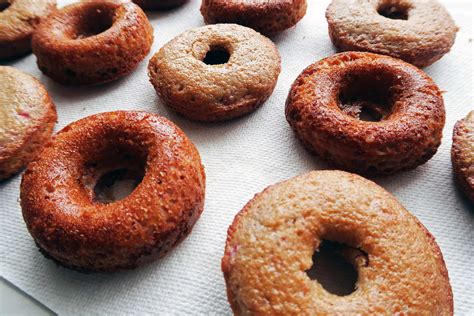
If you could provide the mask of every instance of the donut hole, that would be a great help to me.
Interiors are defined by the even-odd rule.
[[[84,11],[80,14],[71,27],[72,27],[70,37],[74,39],[82,39],[98,35],[106,31],[111,28],[114,23],[115,13],[115,9],[111,7],[105,3],[90,3],[90,5],[84,7]]]
[[[312,256],[313,265],[306,273],[310,279],[319,282],[327,292],[340,296],[348,296],[356,290],[356,284],[358,280],[358,271],[354,264],[362,261],[365,266],[368,260],[366,254],[362,251],[356,248],[351,247],[344,244],[329,240],[323,240],[318,248]]]
[[[4,1],[0,1],[0,12],[1,12],[7,9],[11,6],[11,3],[7,1],[3,2]]]
[[[362,121],[377,122],[385,120],[393,111],[393,105],[396,100],[397,95],[396,91],[397,81],[397,77],[383,70],[372,69],[374,70],[366,70],[352,71],[344,75],[341,83],[338,104],[340,109],[346,114]]]
[[[403,1],[397,0],[393,0],[389,1],[385,1],[380,4],[377,9],[378,14],[386,18],[396,20],[408,20],[409,16],[409,11],[411,7],[409,3]]]
[[[113,144],[113,141],[105,147],[99,149],[97,153],[92,153],[84,166],[83,177],[84,184],[88,191],[92,201],[104,204],[112,203],[123,199],[130,195],[142,181],[145,174],[146,158],[146,153],[131,142],[132,145],[128,144]]]
[[[225,47],[218,45],[220,46],[212,46],[208,52],[205,55],[202,61],[206,64],[209,65],[216,65],[225,64],[229,61],[230,57],[230,53]]]
[[[112,203],[123,199],[132,193],[141,182],[144,175],[143,171],[124,168],[120,168],[106,173],[99,178],[94,188],[95,201],[105,204]]]

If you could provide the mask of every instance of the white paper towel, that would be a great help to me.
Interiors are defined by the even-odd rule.
[[[111,274],[82,274],[58,267],[39,253],[25,227],[18,202],[20,175],[0,185],[0,272],[6,278],[59,314],[138,314],[230,314],[220,265],[227,229],[234,216],[254,194],[271,184],[314,169],[328,168],[325,164],[305,151],[295,138],[284,116],[284,103],[291,83],[306,66],[335,52],[327,33],[327,26],[324,14],[329,0],[309,0],[308,13],[297,26],[273,38],[282,56],[282,72],[277,86],[273,94],[263,107],[252,114],[231,122],[215,124],[203,124],[192,122],[174,114],[162,106],[147,78],[146,66],[152,54],[168,41],[185,30],[204,24],[199,11],[200,0],[191,0],[188,4],[175,10],[163,13],[147,13],[155,31],[155,39],[150,56],[128,77],[109,84],[93,87],[65,87],[55,83],[43,75],[36,66],[33,54],[9,64],[38,78],[47,86],[57,106],[59,118],[56,130],[77,119],[103,111],[131,109],[151,111],[165,116],[181,127],[199,149],[206,169],[207,179],[206,205],[202,216],[189,237],[169,255],[161,260],[139,269]],[[454,123],[473,109],[472,22],[472,0],[447,0],[443,1],[461,29],[452,52],[426,70],[444,91],[447,119],[442,146],[432,160],[415,170],[375,180],[398,198],[412,212],[417,216],[434,235],[444,254],[454,292],[456,315],[474,315],[474,212],[454,187],[450,159],[451,134]],[[59,1],[61,7],[69,1]]]

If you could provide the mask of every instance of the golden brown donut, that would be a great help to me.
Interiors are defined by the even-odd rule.
[[[474,111],[471,111],[467,116],[467,117],[457,122],[454,128],[452,150],[451,152],[453,169],[455,176],[460,188],[474,204]]]
[[[150,113],[130,111],[118,111],[98,114],[80,120],[67,126],[58,133],[35,161],[28,166],[21,183],[21,205],[25,222],[30,233],[41,250],[56,261],[70,268],[94,271],[111,271],[124,268],[132,268],[163,256],[188,235],[203,210],[205,186],[205,175],[198,151],[184,133],[172,123],[164,118]],[[107,186],[107,175],[123,173],[139,183],[132,193],[122,199],[114,201],[97,188],[100,184]]]
[[[356,3],[348,4],[347,0],[333,0],[327,9],[326,14],[331,40],[339,51],[365,51],[392,56],[403,60],[422,68],[432,64],[449,52],[454,43],[458,29],[448,11],[436,0],[361,0]]]
[[[431,78],[418,68],[398,59],[370,53],[356,52],[346,52],[329,57],[307,67],[293,83],[286,104],[286,117],[298,137],[308,149],[339,168],[359,173],[373,175],[388,174],[417,167],[430,159],[436,152],[440,144],[445,120],[444,102],[440,91]]]
[[[272,186],[253,198],[235,218],[229,229],[222,266],[227,288],[228,299],[235,315],[453,315],[453,297],[447,270],[440,250],[434,238],[418,219],[407,211],[392,195],[376,184],[359,176],[341,171],[315,171]],[[361,255],[352,262],[358,274],[355,291],[347,296],[339,296],[326,291],[317,280],[311,280],[305,272],[311,268],[313,253],[318,250],[323,240],[335,241],[356,249]]]
[[[217,24],[197,28],[184,32],[162,47],[150,61],[148,66],[150,80],[164,103],[179,113],[191,119],[202,121],[216,121],[232,119],[251,112],[266,101],[273,91],[280,72],[280,58],[277,48],[270,40],[251,29],[236,24]]]
[[[153,30],[144,12],[134,3],[116,0],[105,0],[101,1],[86,1],[66,6],[42,21],[34,34],[32,41],[32,46],[39,67],[43,73],[62,84],[75,85],[104,83],[123,77],[130,73],[149,52],[153,39]]]
[[[206,23],[210,24],[221,23],[234,23],[246,26],[254,29],[265,34],[271,34],[283,31],[297,24],[303,18],[306,13],[307,5],[306,0],[252,0],[248,1],[234,0],[202,0],[201,8],[200,10]]]
[[[181,5],[188,1],[186,0],[133,0],[133,2],[137,4],[145,10],[165,10],[173,8]]]
[[[8,178],[18,172],[30,162],[38,153],[49,139],[52,133],[57,117],[55,106],[50,96],[42,84],[33,77],[14,68],[5,66],[0,66],[0,181]]]
[[[22,56],[31,52],[31,39],[33,32],[40,21],[56,10],[56,0],[0,0],[0,60],[4,60]]]

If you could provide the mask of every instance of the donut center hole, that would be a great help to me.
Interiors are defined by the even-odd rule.
[[[395,99],[395,83],[392,75],[382,72],[377,72],[373,73],[361,72],[347,74],[343,79],[339,96],[339,108],[346,114],[362,121],[374,122],[378,122],[387,118],[392,112]]]
[[[145,175],[146,155],[137,145],[121,144],[114,143],[113,135],[111,138],[110,143],[90,154],[89,160],[84,164],[83,175],[83,183],[92,201],[105,204],[112,203],[123,199],[130,195],[142,181]]]
[[[95,6],[89,7],[85,14],[81,16],[80,20],[76,28],[76,34],[72,37],[76,39],[81,39],[90,37],[95,36],[104,32],[111,28],[114,22],[115,11],[103,5],[98,4]]]
[[[118,169],[108,172],[100,177],[94,189],[95,201],[106,204],[121,200],[130,195],[141,182],[144,175],[140,170]]]
[[[216,65],[225,64],[229,61],[230,57],[230,55],[229,51],[225,48],[221,46],[215,46],[210,49],[206,54],[203,60],[204,63],[208,65]]]
[[[11,3],[7,1],[2,1],[0,0],[0,12],[4,11],[5,10],[12,5],[11,4]]]
[[[383,3],[378,7],[378,8],[377,12],[382,16],[389,19],[400,20],[408,20],[409,15],[410,5],[409,4],[398,1],[391,1]]]
[[[367,265],[367,255],[361,250],[333,241],[327,240],[323,240],[320,245],[319,249],[316,250],[312,257],[313,265],[306,273],[310,279],[319,282],[326,291],[339,296],[345,296],[353,293],[356,289],[356,284],[358,280],[358,272],[355,266],[363,265]]]

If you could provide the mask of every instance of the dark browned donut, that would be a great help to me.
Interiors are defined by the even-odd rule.
[[[445,120],[444,102],[438,87],[423,71],[403,61],[386,56],[369,53],[355,52],[346,52],[329,57],[307,67],[293,83],[286,104],[286,117],[298,137],[306,147],[330,163],[343,169],[371,175],[380,174],[388,174],[403,170],[414,168],[430,159],[436,152],[440,144]]]
[[[97,271],[110,271],[122,268],[132,268],[166,254],[188,235],[203,210],[205,185],[205,175],[198,151],[182,131],[168,120],[150,113],[129,111],[118,111],[94,115],[80,120],[67,126],[58,133],[34,162],[29,165],[23,176],[21,187],[21,205],[27,228],[42,251],[63,265],[78,269]],[[107,175],[121,175],[140,184],[125,198],[113,200],[97,187],[107,184]]]
[[[32,39],[32,46],[39,68],[47,75],[60,83],[73,85],[102,83],[114,80],[129,74],[149,52],[153,39],[153,30],[144,12],[134,3],[117,0],[88,1],[72,4],[59,10],[40,23]]]
[[[474,111],[471,111],[465,118],[457,122],[454,128],[453,135],[453,141],[451,154],[453,169],[456,179],[460,188],[470,200],[474,203]]]
[[[444,55],[449,52],[454,43],[458,29],[448,11],[436,0],[360,0],[356,2],[349,2],[345,0],[333,0],[327,9],[326,13],[329,29],[329,34],[332,41],[339,51],[365,51],[387,55],[404,60],[419,67],[425,67],[437,61]]]
[[[56,0],[0,0],[0,60],[4,60],[22,56],[31,52],[31,40],[33,32],[40,21],[56,10]]]
[[[252,0],[248,1],[234,0],[203,0],[200,9],[206,23],[212,24],[217,23],[235,23],[250,27],[262,33],[269,34],[280,32],[297,24],[305,16],[307,5],[306,0]]]
[[[181,5],[188,1],[189,0],[133,0],[133,2],[137,4],[141,7],[146,10],[164,10],[173,8]]]

